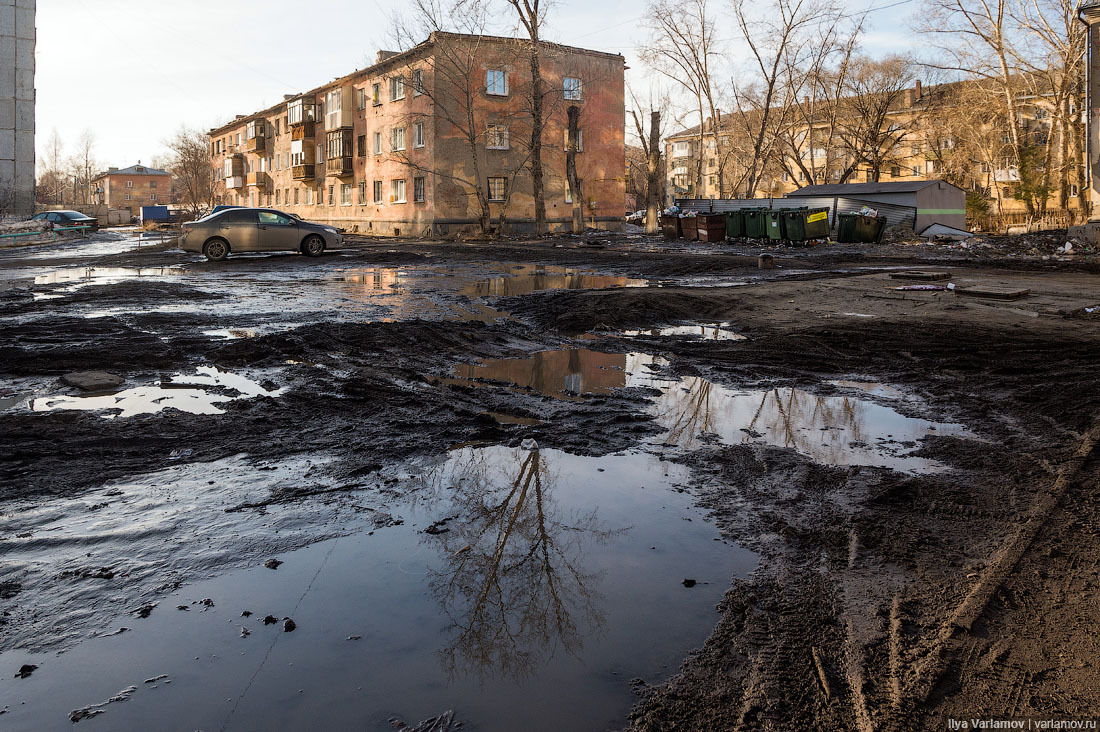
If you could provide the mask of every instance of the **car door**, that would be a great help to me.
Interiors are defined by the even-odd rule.
[[[228,240],[232,251],[236,252],[257,251],[257,222],[256,211],[243,209],[241,210],[230,210],[218,218],[218,235]]]
[[[290,217],[273,211],[262,211],[256,211],[258,218],[258,247],[263,250],[297,250],[300,242],[297,223]]]

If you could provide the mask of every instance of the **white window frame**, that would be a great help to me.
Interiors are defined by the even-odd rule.
[[[406,150],[406,144],[405,127],[395,127],[391,129],[391,151],[402,151]]]
[[[382,133],[379,131],[375,131],[373,134],[373,151],[375,155],[382,155]]]
[[[397,101],[405,99],[405,84],[403,76],[395,76],[390,78],[390,93],[391,101]]]
[[[422,203],[426,201],[426,179],[423,175],[418,177],[414,177],[413,194],[413,203]]]
[[[423,94],[423,74],[421,69],[415,69],[412,76],[413,96],[419,96]]]
[[[374,180],[372,185],[373,203],[376,204],[383,204],[383,180]]]
[[[495,124],[488,124],[486,134],[486,148],[492,150],[509,150],[509,134],[507,125]]]
[[[351,193],[351,184],[343,183],[345,184],[341,184],[340,197],[342,206],[352,206]]]
[[[418,121],[413,124],[414,138],[414,148],[422,148],[425,146],[424,125],[423,121]]]
[[[563,93],[564,99],[569,100],[580,101],[582,98],[583,83],[581,79],[573,77],[564,77],[563,82]]]
[[[127,189],[131,189],[135,186],[133,186],[133,181],[131,180],[127,180],[125,186]]]
[[[391,203],[398,204],[402,204],[407,203],[407,183],[406,179],[391,179]]]
[[[495,69],[486,69],[486,94],[494,96],[506,96],[509,94],[508,83],[508,75],[505,70]]]

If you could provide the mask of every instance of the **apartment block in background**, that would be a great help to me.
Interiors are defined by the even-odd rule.
[[[0,0],[0,216],[25,216],[33,213],[35,190],[35,155],[34,148],[35,120],[34,55],[36,34],[35,25],[35,0]]]
[[[94,202],[99,205],[105,205],[110,209],[128,209],[132,215],[138,215],[142,206],[168,205],[171,201],[171,176],[167,171],[141,165],[140,161],[135,165],[121,169],[111,168],[95,177],[92,182],[94,193]]]
[[[404,53],[380,51],[375,64],[253,114],[238,116],[233,122],[208,132],[216,203],[275,208],[360,233],[393,236],[451,235],[480,229],[482,197],[488,203],[492,227],[504,220],[511,231],[532,232],[535,218],[531,178],[528,169],[531,132],[529,105],[531,87],[528,43],[509,38],[433,33],[429,39]],[[547,219],[551,232],[571,227],[572,205],[566,182],[567,107],[580,107],[578,173],[581,178],[586,225],[609,229],[621,227],[625,191],[624,98],[624,58],[620,55],[544,43],[540,47],[545,103],[542,156]]]

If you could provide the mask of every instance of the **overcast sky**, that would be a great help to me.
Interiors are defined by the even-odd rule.
[[[40,154],[53,129],[57,129],[69,154],[84,128],[91,130],[96,138],[95,155],[101,164],[122,167],[166,154],[162,142],[183,125],[204,130],[275,103],[285,94],[304,91],[370,63],[378,49],[391,48],[389,14],[403,4],[393,0],[175,0],[37,0],[36,90],[37,146]],[[625,55],[630,85],[640,89],[649,84],[636,52],[646,35],[638,26],[645,0],[559,0],[550,13],[548,40]],[[907,50],[912,42],[905,22],[917,3],[913,1],[870,14],[863,49],[875,56]],[[852,12],[894,3],[898,0],[844,0]],[[721,0],[713,5],[725,10]]]

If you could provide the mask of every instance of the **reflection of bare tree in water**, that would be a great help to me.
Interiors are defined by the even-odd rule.
[[[751,440],[751,432],[755,432],[758,425],[781,438],[783,446],[796,448],[808,453],[820,452],[821,444],[817,443],[811,444],[810,436],[824,428],[847,428],[848,433],[843,441],[831,435],[829,445],[836,445],[839,452],[848,441],[862,441],[864,432],[862,416],[859,403],[845,397],[838,399],[815,395],[795,388],[770,390],[762,394],[760,404],[748,426],[750,433],[746,433],[742,441],[747,442]],[[811,430],[800,435],[799,430]],[[770,399],[772,408],[768,409]]]
[[[451,460],[450,485],[437,484],[437,500],[451,502],[447,532],[426,535],[439,544],[445,558],[443,566],[432,574],[430,586],[453,623],[454,640],[440,652],[442,664],[452,678],[466,670],[482,676],[500,674],[520,679],[530,676],[559,648],[573,655],[581,650],[580,622],[597,627],[604,623],[591,585],[597,576],[585,573],[578,563],[583,539],[605,540],[612,532],[598,530],[595,513],[564,518],[548,496],[553,486],[546,461],[536,450],[515,450],[515,474],[495,458],[508,452],[465,450]],[[494,479],[493,470],[507,470],[509,482]]]
[[[690,377],[683,382],[685,391],[680,393],[687,395],[676,401],[676,413],[670,421],[666,442],[687,446],[701,433],[713,431],[715,424],[712,399],[713,382],[697,377]]]

